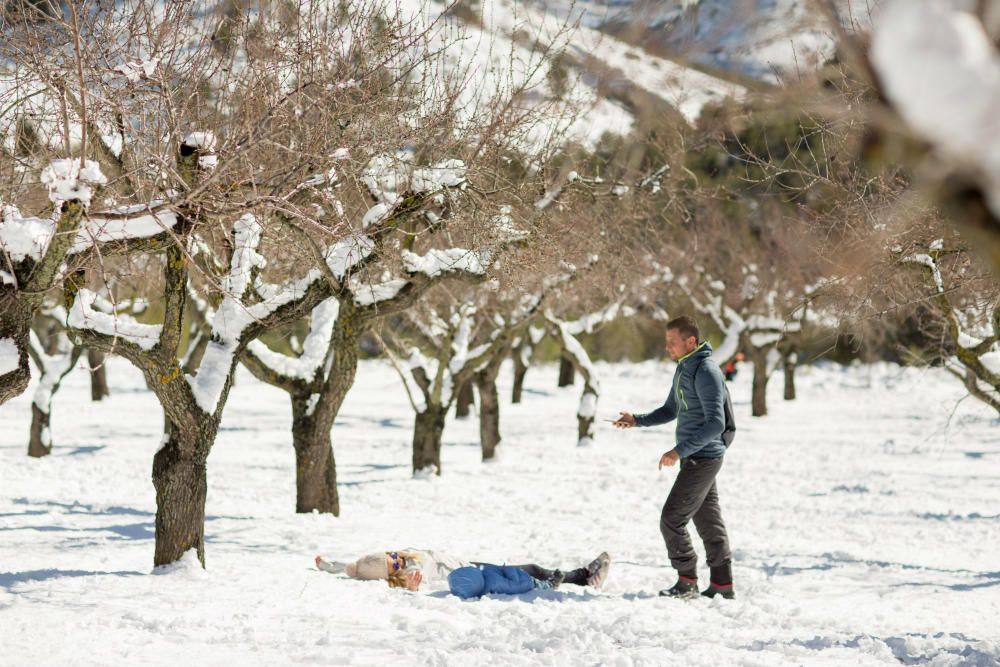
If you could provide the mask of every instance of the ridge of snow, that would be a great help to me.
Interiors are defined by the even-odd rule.
[[[208,414],[214,414],[232,367],[234,357],[244,331],[252,323],[266,318],[282,306],[302,296],[320,277],[319,271],[314,269],[299,280],[271,287],[263,301],[247,306],[231,293],[226,295],[212,319],[212,339],[206,348],[202,362],[194,376],[189,375],[185,377],[200,408]],[[239,282],[239,277],[229,276],[236,279],[231,282]],[[234,267],[234,272],[239,273],[239,267]]]
[[[310,270],[303,278],[278,285],[264,284],[258,290],[263,300],[248,306],[241,299],[249,286],[251,268],[264,265],[265,260],[257,251],[263,229],[253,215],[246,214],[239,219],[234,227],[234,250],[229,273],[225,279],[226,295],[212,318],[212,336],[196,374],[185,378],[199,407],[208,414],[214,414],[231,372],[235,356],[245,330],[252,323],[266,318],[282,306],[302,296],[322,276],[317,269]]]
[[[80,288],[67,317],[67,326],[76,329],[89,329],[105,335],[123,339],[138,346],[147,352],[159,343],[162,326],[142,324],[138,322],[131,316],[117,313],[107,314],[93,309],[92,305],[98,298],[97,294],[86,288]]]
[[[251,273],[254,268],[263,268],[266,264],[266,260],[256,251],[264,229],[253,214],[247,213],[240,217],[234,226],[234,248],[231,269],[224,283],[225,291],[238,298],[243,296],[250,283]]]
[[[462,248],[450,248],[443,250],[434,249],[421,256],[409,251],[404,250],[401,254],[405,270],[410,273],[422,273],[430,278],[434,278],[448,272],[464,272],[476,275],[484,275],[490,259],[481,252]]]
[[[312,380],[323,365],[329,350],[331,336],[339,311],[340,304],[336,298],[330,298],[323,301],[313,309],[310,324],[310,330],[303,343],[302,353],[297,357],[293,357],[273,351],[259,339],[251,341],[248,347],[262,362],[274,371],[284,376],[307,381]]]
[[[13,214],[5,216],[3,221],[0,225],[0,248],[9,255],[12,263],[18,263],[29,257],[37,262],[43,257],[55,230],[56,223],[53,219],[31,218],[22,218]]]
[[[397,296],[400,290],[410,282],[404,279],[391,279],[380,283],[369,284],[357,282],[351,286],[351,291],[354,295],[354,302],[361,306],[369,306],[384,301],[389,300]]]
[[[375,243],[370,237],[363,235],[358,235],[343,239],[328,247],[324,255],[328,267],[337,278],[341,280],[349,273],[352,268],[369,256],[374,249]]]
[[[156,201],[146,204],[119,208],[108,212],[126,216],[148,210],[148,214],[122,218],[89,218],[84,221],[69,251],[70,254],[80,253],[97,243],[135,239],[149,238],[175,227],[178,221],[178,216],[174,211],[164,208],[153,211],[151,209],[160,205],[162,201]]]
[[[152,237],[175,226],[178,220],[176,213],[165,208],[134,217],[88,217],[83,220],[67,254],[81,253],[97,243]],[[4,208],[4,217],[0,225],[0,248],[9,254],[12,262],[17,263],[27,258],[37,261],[43,257],[55,231],[56,221],[52,219],[20,217],[19,211],[12,205]],[[126,215],[150,210],[163,202],[156,201],[146,204],[110,210],[106,214]]]
[[[942,276],[938,264],[929,254],[923,253],[917,253],[904,258],[905,262],[920,264],[927,267],[931,270],[937,291],[940,293],[944,291]]]
[[[444,188],[462,187],[466,182],[467,168],[464,161],[459,159],[447,159],[428,167],[422,167],[414,170],[410,179],[410,188],[416,192],[432,193]]]

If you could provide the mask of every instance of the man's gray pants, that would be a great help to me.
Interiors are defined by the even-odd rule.
[[[713,581],[716,574],[728,578],[731,557],[727,533],[722,517],[716,485],[716,477],[723,463],[723,457],[715,459],[685,459],[681,461],[679,473],[662,509],[660,525],[672,566],[677,570],[679,575],[693,579],[697,577],[697,558],[686,526],[692,518],[706,550],[708,563],[713,572]],[[729,583],[727,580],[715,583]]]

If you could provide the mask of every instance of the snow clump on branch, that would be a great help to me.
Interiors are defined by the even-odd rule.
[[[126,62],[115,67],[114,70],[123,74],[130,83],[136,83],[145,78],[146,79],[152,77],[159,62],[158,58],[154,58],[149,60]]]
[[[89,329],[107,336],[115,337],[133,344],[146,351],[150,350],[158,344],[162,331],[162,326],[142,324],[128,315],[120,313],[106,314],[93,309],[93,304],[99,299],[97,294],[82,287],[77,294],[67,318],[67,327],[75,329]]]
[[[266,264],[264,257],[257,252],[257,247],[264,229],[252,214],[244,214],[234,226],[234,253],[230,272],[227,276],[225,284],[226,292],[238,298],[242,297],[250,283],[252,269],[257,268],[263,268]]]
[[[48,188],[50,201],[58,207],[64,202],[78,200],[84,207],[89,206],[94,192],[93,186],[99,186],[107,183],[107,179],[102,173],[99,165],[96,161],[86,160],[82,169],[79,160],[72,158],[54,159],[41,173],[40,180]]]
[[[384,212],[401,201],[406,192],[426,194],[433,193],[445,188],[465,187],[467,168],[463,160],[455,159],[448,159],[428,167],[411,168],[412,152],[400,151],[393,155],[383,154],[377,155],[370,160],[363,173],[361,180],[378,203],[365,217],[377,217],[372,213],[382,205],[386,207]]]
[[[461,248],[450,248],[443,250],[431,250],[423,256],[404,250],[401,255],[407,272],[412,273],[422,273],[433,279],[447,272],[463,272],[476,275],[484,275],[490,258],[483,253]]]
[[[218,158],[215,152],[217,141],[216,137],[213,132],[203,131],[189,132],[185,137],[183,141],[184,145],[197,150],[198,154],[198,166],[203,169],[208,170],[213,169],[217,166]]]

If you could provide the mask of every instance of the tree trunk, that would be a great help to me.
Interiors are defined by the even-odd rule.
[[[430,466],[435,466],[437,476],[441,474],[440,452],[444,425],[446,408],[436,405],[428,405],[426,410],[416,414],[413,441],[413,457],[412,464],[414,474]]]
[[[795,374],[797,367],[797,353],[793,351],[785,356],[784,361],[784,400],[796,400]]]
[[[466,418],[471,414],[471,408],[474,404],[474,393],[471,381],[466,381],[459,386],[456,399],[456,417],[461,419]]]
[[[514,367],[514,373],[512,395],[512,403],[517,404],[521,403],[524,381],[528,367],[517,348],[512,356]]]
[[[336,484],[336,468],[331,431],[344,399],[356,379],[359,342],[366,329],[366,321],[358,317],[356,309],[351,303],[341,304],[327,352],[330,366],[309,381],[284,375],[266,365],[249,352],[243,357],[243,363],[257,379],[287,392],[291,400],[293,421],[292,426],[293,446],[296,458],[296,513],[320,512],[339,516],[339,495]]]
[[[217,423],[214,429],[206,424],[198,437],[204,442],[182,443],[175,427],[168,429],[167,441],[154,456],[152,474],[156,495],[157,509],[155,523],[155,539],[154,566],[160,566],[178,561],[191,549],[196,549],[199,561],[205,566],[204,540],[205,508],[207,488],[207,480],[205,460],[217,430]]]
[[[30,371],[28,359],[28,343],[32,311],[31,307],[20,298],[18,293],[11,286],[0,284],[0,344],[9,347],[8,340],[14,344],[18,357],[18,364],[16,368],[0,375],[0,405],[24,392],[27,388],[30,377]]]
[[[593,387],[588,383],[581,400],[577,415],[578,419],[578,446],[586,446],[592,443],[594,436],[593,425],[595,420],[596,406],[598,395],[596,387]]]
[[[493,459],[497,448],[501,441],[499,426],[499,398],[496,383],[496,377],[499,366],[495,370],[487,369],[476,374],[476,384],[480,398],[480,432],[482,455],[482,461]]]
[[[91,376],[91,393],[92,401],[100,401],[104,398],[110,396],[107,380],[105,360],[105,355],[100,351],[92,348],[88,348],[87,353],[87,358]]]
[[[334,355],[324,382],[317,396],[292,393],[293,415],[293,442],[296,453],[297,491],[296,511],[300,513],[319,512],[339,516],[339,495],[336,484],[336,467],[331,433],[334,422],[344,401],[356,378],[359,346],[359,342],[366,329],[366,321],[358,318],[352,305],[342,304],[332,334],[329,353]],[[312,415],[305,415],[311,398],[314,402]],[[296,426],[302,424],[297,432]]]
[[[316,403],[323,400],[322,394],[292,394],[293,425],[292,429],[296,463],[296,513],[320,512],[339,516],[339,500],[336,482],[336,470],[331,438],[332,421],[329,410],[316,410]],[[315,400],[309,400],[315,395]]]
[[[767,351],[755,348],[753,348],[750,353],[754,374],[752,388],[752,416],[765,416],[767,413],[766,392],[768,380],[767,369]]]
[[[574,384],[575,378],[575,369],[571,360],[564,355],[560,359],[558,386],[561,387],[570,386]]]
[[[34,401],[32,404],[32,420],[30,431],[28,454],[29,456],[38,458],[49,455],[52,447],[50,429],[50,416],[49,412],[41,410]]]
[[[82,353],[82,348],[73,346],[66,354],[39,359],[40,378],[32,403],[32,420],[29,437],[28,456],[39,457],[50,455],[52,448],[52,442],[50,426],[52,401],[63,380],[75,367]]]

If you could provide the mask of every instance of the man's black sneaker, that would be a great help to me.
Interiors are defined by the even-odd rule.
[[[715,584],[710,582],[710,586],[706,590],[701,593],[701,595],[709,598],[713,598],[718,595],[725,599],[735,599],[735,594],[734,589],[732,584],[724,585]]]
[[[679,598],[692,598],[697,597],[699,593],[696,579],[681,576],[672,588],[660,590],[659,596]]]

